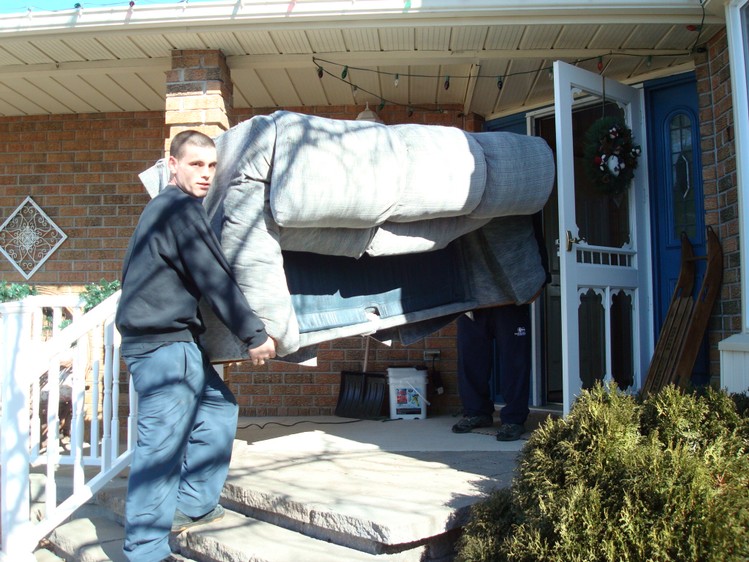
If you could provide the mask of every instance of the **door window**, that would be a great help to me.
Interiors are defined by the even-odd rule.
[[[670,119],[669,127],[671,162],[671,186],[672,232],[673,240],[679,240],[681,232],[686,232],[691,240],[695,240],[697,236],[697,223],[693,166],[693,154],[692,150],[693,126],[692,121],[687,113],[678,113]]]
[[[587,130],[599,119],[605,116],[616,116],[623,117],[622,109],[615,102],[601,102],[600,97],[598,102],[587,107],[576,109],[573,113],[574,164],[575,198],[575,208],[579,237],[590,245],[615,248],[620,248],[630,242],[630,235],[628,190],[614,197],[597,189],[585,171],[589,163],[584,158],[584,138]]]

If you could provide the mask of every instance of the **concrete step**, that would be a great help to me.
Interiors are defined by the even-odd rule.
[[[465,522],[470,508],[482,494],[498,484],[497,479],[482,476],[411,455],[390,453],[365,445],[352,449],[349,442],[321,432],[311,432],[285,438],[279,447],[235,444],[232,465],[223,493],[224,503],[236,511],[317,538],[373,554],[393,553],[411,549],[415,545],[427,545],[440,554]],[[511,474],[514,463],[506,467]],[[455,454],[456,462],[462,456]]]
[[[177,550],[183,555],[190,556],[200,562],[227,562],[242,561],[265,562],[329,562],[333,561],[350,562],[416,562],[424,559],[425,547],[417,547],[404,552],[387,555],[374,555],[351,549],[341,545],[313,538],[297,532],[262,521],[246,517],[229,510],[223,520],[202,527],[191,532],[187,530],[176,537]]]
[[[224,519],[170,537],[173,554],[170,562],[234,562],[241,561],[264,562],[327,562],[334,561],[357,562],[413,562],[424,559],[425,547],[418,547],[406,552],[389,555],[372,555],[320,540],[227,510]],[[37,554],[38,562],[48,562],[64,560],[78,562],[127,562],[122,552],[124,529],[107,517],[90,517],[74,519],[56,529],[48,539],[53,545],[54,554],[48,551],[45,555],[55,558],[42,558]]]
[[[321,560],[389,560],[398,561],[449,560],[467,508],[477,499],[476,489],[470,488],[471,495],[460,496],[461,486],[456,483],[456,471],[449,471],[449,480],[438,463],[405,458],[380,451],[347,455],[335,451],[335,459],[308,459],[302,463],[294,462],[295,455],[303,453],[262,452],[235,442],[232,466],[220,500],[229,515],[221,522],[185,532],[177,538],[172,550],[201,561],[219,561],[214,552],[232,543],[230,560]],[[116,479],[96,496],[98,506],[108,511],[107,517],[122,524],[126,489],[126,479]],[[420,488],[414,489],[414,477],[418,480]]]
[[[387,424],[381,437],[366,427],[368,440],[348,437],[345,432],[354,430],[344,427],[331,431],[299,431],[265,439],[240,438],[235,441],[231,465],[221,500],[228,513],[222,521],[191,529],[171,538],[172,550],[185,560],[200,562],[336,562],[380,561],[392,562],[450,562],[454,557],[454,544],[473,504],[481,500],[490,489],[510,485],[520,444],[509,446],[497,443],[492,434],[460,436],[460,440],[445,451],[431,445],[419,451],[384,450],[378,439],[392,439],[400,430],[419,431],[418,425],[405,425]],[[126,490],[126,475],[121,475],[99,492],[94,500],[71,521],[58,528],[49,538],[56,555],[73,562],[125,562],[122,553],[124,501]],[[419,437],[426,442],[443,439],[438,445],[445,446],[449,439],[458,439],[449,433],[450,420],[443,421],[435,435]],[[471,450],[472,441],[480,446]],[[402,423],[418,424],[419,420]]]
[[[105,514],[97,516],[89,512],[88,516],[77,514],[75,518],[56,528],[48,538],[52,550],[66,561],[85,562],[127,562],[122,551],[124,532],[124,528]]]

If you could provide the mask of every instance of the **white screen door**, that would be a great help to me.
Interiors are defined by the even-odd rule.
[[[565,415],[582,389],[592,386],[596,381],[615,382],[621,388],[635,391],[641,388],[652,353],[652,327],[647,169],[641,91],[611,80],[594,73],[557,61],[554,66],[557,177],[558,187],[561,310],[563,407]],[[599,189],[588,176],[581,123],[573,115],[583,105],[589,113],[622,116],[636,141],[642,148],[633,182],[623,194],[613,196]]]

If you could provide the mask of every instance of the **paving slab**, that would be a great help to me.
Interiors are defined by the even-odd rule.
[[[370,562],[378,561],[391,562],[418,562],[424,559],[425,547],[416,547],[406,552],[377,556],[354,550],[322,540],[317,540],[266,522],[251,519],[227,510],[226,516],[222,520],[182,533],[175,538],[182,554],[197,559],[218,560],[225,562]]]
[[[300,422],[298,418],[264,420],[256,418],[240,419],[231,467],[223,495],[233,509],[258,518],[275,518],[274,522],[314,536],[378,554],[443,535],[464,525],[470,507],[492,489],[511,485],[518,453],[525,441],[505,443],[496,441],[493,434],[453,434],[449,429],[456,419],[448,416],[442,418],[388,421],[358,420],[324,417]]]
[[[107,518],[82,517],[73,519],[55,529],[49,537],[49,541],[54,544],[57,549],[76,562],[127,562],[122,550],[124,530],[121,526]]]

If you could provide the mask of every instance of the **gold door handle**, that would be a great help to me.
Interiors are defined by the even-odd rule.
[[[569,253],[572,249],[572,245],[586,241],[582,238],[573,237],[571,231],[567,230],[566,233],[566,249]]]

